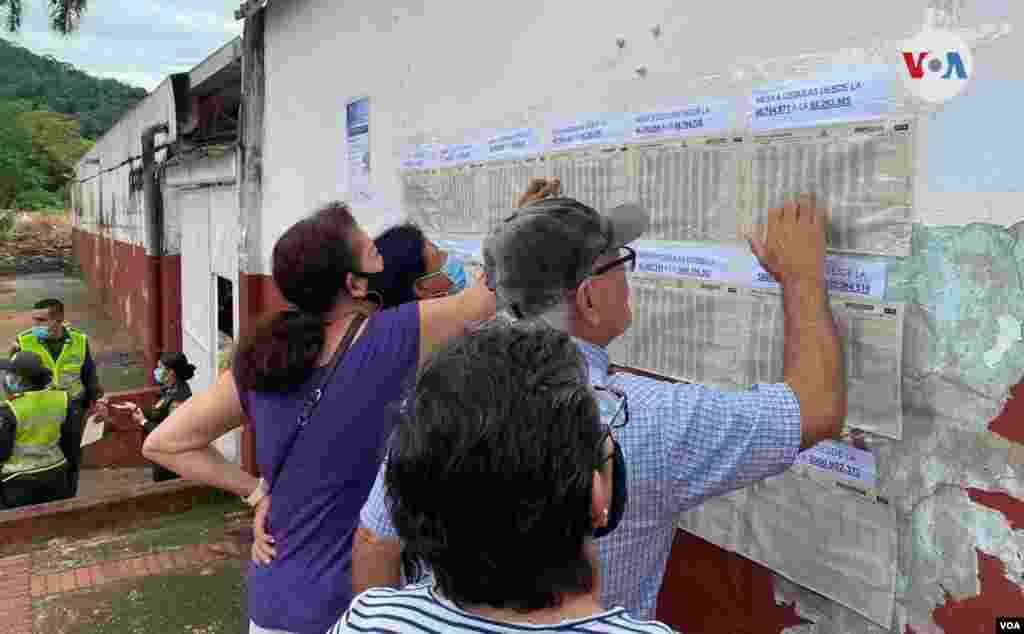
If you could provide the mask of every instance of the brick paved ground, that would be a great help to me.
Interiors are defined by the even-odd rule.
[[[31,564],[31,556],[22,556],[0,559],[0,632],[7,634],[32,634],[32,612],[30,594]]]
[[[199,544],[133,558],[114,560],[57,573],[30,574],[30,596],[34,598],[86,589],[121,580],[152,575],[204,565],[232,557],[241,557],[241,547],[232,541],[213,544]]]
[[[174,632],[237,633],[244,621],[244,570],[248,555],[250,513],[235,500],[210,505],[122,530],[71,539],[54,538],[26,554],[0,558],[0,634],[115,634],[139,631],[155,634]],[[184,621],[172,622],[179,614]]]

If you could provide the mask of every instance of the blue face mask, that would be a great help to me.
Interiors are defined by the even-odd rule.
[[[18,393],[22,391],[19,383],[14,375],[10,374],[6,374],[4,379],[5,389],[8,395]]]
[[[153,372],[153,376],[157,384],[163,384],[164,374],[164,369],[160,367],[156,367]]]
[[[463,261],[453,254],[449,253],[443,266],[440,272],[444,274],[451,282],[451,286],[449,290],[449,295],[453,295],[465,290],[467,283],[467,275],[465,270]]]
[[[49,338],[49,328],[46,326],[34,326],[31,330],[31,334],[38,339],[45,339]]]

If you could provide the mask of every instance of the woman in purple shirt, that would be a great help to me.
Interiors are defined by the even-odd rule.
[[[367,298],[369,277],[384,270],[380,253],[343,203],[332,203],[288,229],[276,243],[273,254],[273,277],[279,291],[296,308],[279,312],[257,326],[238,346],[231,372],[224,372],[210,389],[184,403],[146,440],[142,452],[148,458],[188,478],[235,492],[267,518],[267,531],[274,536],[275,557],[266,565],[249,566],[248,601],[252,633],[322,634],[347,608],[351,599],[351,548],[359,512],[374,480],[393,421],[392,405],[431,349],[465,330],[468,324],[493,316],[496,298],[480,280],[463,293],[378,311]],[[223,459],[210,443],[241,424],[246,415],[255,429],[257,466],[266,479],[259,480]],[[333,373],[329,370],[336,350],[349,331],[354,338]],[[300,415],[309,413],[309,398],[325,380],[320,399],[305,425],[299,425]]]

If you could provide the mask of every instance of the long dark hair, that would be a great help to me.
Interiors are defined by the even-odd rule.
[[[332,201],[314,214],[292,225],[276,242],[272,255],[273,279],[279,291],[294,308],[278,312],[260,321],[248,336],[244,337],[235,352],[233,368],[240,389],[284,393],[292,391],[308,379],[326,338],[324,316],[347,291],[346,282],[348,274],[359,270],[351,244],[351,236],[357,225],[348,205]]]
[[[184,353],[180,352],[165,352],[160,357],[160,363],[166,368],[174,370],[178,379],[184,382],[191,380],[194,377],[196,366],[190,363]]]
[[[369,288],[380,296],[382,303],[381,308],[391,308],[417,299],[414,287],[416,280],[427,273],[424,255],[424,247],[427,240],[422,230],[414,223],[403,223],[386,230],[374,240],[376,246],[384,261],[384,271],[371,276]]]

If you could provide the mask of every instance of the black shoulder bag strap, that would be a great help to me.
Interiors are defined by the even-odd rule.
[[[320,382],[307,396],[298,417],[296,427],[269,484],[271,490],[275,486],[284,465],[298,436],[311,419],[315,410],[322,398],[328,385],[360,328],[367,318],[364,314],[358,313],[350,324],[344,337],[336,349],[328,366]]]

